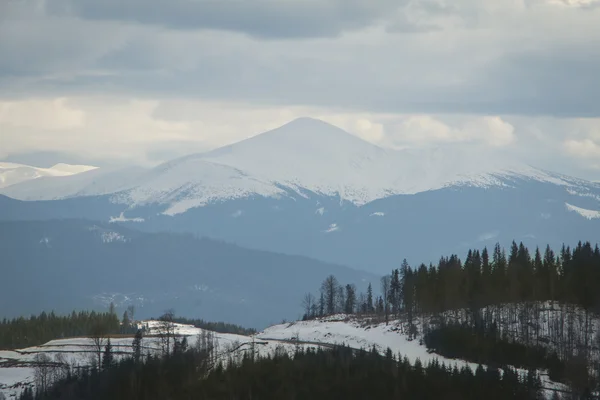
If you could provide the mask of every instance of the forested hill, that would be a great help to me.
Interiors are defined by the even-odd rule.
[[[154,317],[173,307],[179,315],[233,323],[257,328],[301,315],[301,310],[297,300],[308,287],[313,287],[329,274],[334,274],[350,281],[365,284],[380,279],[371,274],[298,256],[292,256],[246,249],[230,244],[207,239],[199,239],[190,235],[162,233],[158,234],[144,233],[123,228],[115,224],[106,224],[81,220],[64,220],[37,222],[0,222],[0,262],[3,282],[9,282],[0,293],[0,315],[10,317],[54,310],[61,313],[71,312],[74,307],[90,309],[105,309],[112,300],[121,311],[129,304],[134,303],[140,318]]]
[[[381,279],[381,295],[374,296],[370,286],[366,294],[360,293],[350,284],[342,285],[336,277],[328,276],[317,289],[319,296],[309,293],[304,296],[305,319],[319,318],[340,312],[378,318],[382,321],[401,320],[409,337],[422,339],[430,350],[450,358],[459,358],[488,365],[511,365],[548,371],[552,380],[567,383],[579,393],[589,393],[600,388],[600,248],[588,242],[579,244],[573,248],[564,246],[556,253],[548,246],[544,251],[527,249],[524,245],[513,242],[508,254],[497,244],[490,254],[487,249],[469,251],[463,263],[457,255],[441,258],[438,264],[410,266],[405,260],[400,267]]]

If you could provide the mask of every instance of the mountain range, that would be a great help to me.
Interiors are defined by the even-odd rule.
[[[460,146],[432,149],[391,150],[379,147],[320,120],[301,118],[276,129],[218,149],[173,160],[151,169],[134,168],[113,170],[101,168],[71,176],[35,179],[0,189],[0,220],[44,220],[62,218],[82,218],[123,225],[146,232],[184,232],[234,243],[245,247],[311,257],[376,273],[386,273],[406,258],[411,264],[436,260],[442,255],[465,252],[470,247],[493,246],[497,241],[507,246],[512,240],[523,241],[527,246],[574,244],[580,240],[598,241],[600,237],[600,184],[540,169],[498,153],[467,146]]]

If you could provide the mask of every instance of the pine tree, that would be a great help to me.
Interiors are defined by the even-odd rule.
[[[369,283],[367,291],[367,311],[368,313],[372,313],[374,311],[373,296],[372,287],[371,283]]]
[[[111,343],[110,338],[108,338],[107,341],[102,358],[102,369],[105,370],[109,369],[112,366],[113,362],[112,346]]]
[[[128,311],[126,311],[123,313],[122,322],[122,331],[124,332],[128,332],[131,326],[131,321],[129,317]]]
[[[133,358],[136,363],[139,363],[141,358],[142,342],[143,337],[142,332],[140,329],[138,329],[133,340],[132,345]]]

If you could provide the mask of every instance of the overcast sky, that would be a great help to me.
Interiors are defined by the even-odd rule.
[[[107,160],[150,165],[169,158],[230,143],[280,125],[302,115],[321,118],[384,147],[440,146],[449,143],[464,142],[514,152],[539,166],[600,181],[600,1],[583,0],[0,0],[0,158],[41,151],[70,153],[87,160]]]

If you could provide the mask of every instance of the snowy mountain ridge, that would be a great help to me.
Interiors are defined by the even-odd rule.
[[[115,195],[114,200],[134,206],[157,203],[170,205],[164,214],[173,215],[214,202],[252,196],[274,197],[289,196],[306,196],[308,191],[321,196],[334,197],[361,206],[378,199],[400,194],[412,194],[455,186],[486,187],[509,187],[517,180],[532,180],[576,188],[586,182],[541,170],[520,162],[467,148],[446,149],[401,150],[383,149],[322,121],[306,118],[300,118],[276,129],[210,152],[188,156],[168,162],[150,171],[130,189]]]
[[[73,165],[61,163],[55,165],[49,168],[40,168],[21,164],[5,162],[0,162],[0,188],[4,188],[24,182],[44,177],[61,177],[74,175],[89,171],[96,169],[94,166],[80,165]]]
[[[551,183],[582,191],[579,187],[596,184],[544,171],[520,162],[477,149],[467,148],[394,150],[381,148],[328,123],[310,118],[299,118],[281,127],[236,143],[209,152],[191,155],[167,162],[147,171],[86,174],[49,181],[31,182],[6,189],[0,193],[21,200],[45,200],[111,194],[113,203],[125,204],[132,208],[154,204],[166,206],[163,214],[173,216],[194,208],[223,201],[257,196],[271,198],[309,196],[311,192],[320,196],[335,197],[358,206],[394,195],[419,193],[448,187],[463,186],[484,188],[493,187],[511,187],[515,181],[529,180]]]

